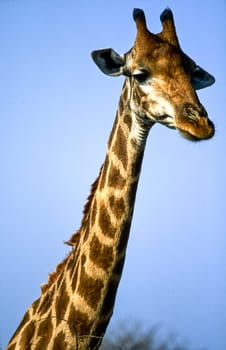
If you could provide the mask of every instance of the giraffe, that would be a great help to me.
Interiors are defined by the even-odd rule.
[[[41,295],[28,309],[8,345],[6,350],[69,350],[73,349],[86,350],[99,348],[112,314],[118,286],[122,274],[138,182],[141,169],[146,140],[150,130],[156,122],[177,130],[187,139],[197,141],[211,138],[214,134],[214,125],[210,120],[195,91],[213,84],[215,79],[184,53],[180,47],[176,32],[172,11],[168,8],[161,13],[162,32],[154,34],[148,30],[144,12],[140,9],[134,9],[133,16],[137,30],[134,46],[125,55],[120,55],[110,48],[93,51],[92,58],[103,73],[112,76],[124,75],[125,79],[114,124],[109,138],[105,160],[102,166],[98,177],[91,187],[91,192],[86,203],[80,228],[66,243],[72,248],[65,260],[57,266],[56,271],[50,275],[47,283],[41,287]]]

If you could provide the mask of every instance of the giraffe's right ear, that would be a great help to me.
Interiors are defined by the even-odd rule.
[[[101,71],[106,74],[112,76],[118,76],[123,74],[123,69],[125,64],[125,60],[124,57],[115,52],[113,49],[109,48],[108,49],[104,49],[93,51],[91,54],[94,61]]]

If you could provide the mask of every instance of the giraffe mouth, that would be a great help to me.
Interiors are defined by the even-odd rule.
[[[166,114],[164,115],[158,116],[155,121],[166,126],[167,127],[171,129],[176,129],[176,127],[174,119],[172,116]]]
[[[180,134],[185,138],[191,141],[196,141],[207,140],[213,137],[215,130],[214,132],[214,127],[212,127],[209,131],[198,130],[194,133],[190,132],[190,130],[185,130],[178,128],[177,128]],[[213,123],[212,125],[213,126]]]
[[[179,133],[186,139],[192,141],[200,141],[204,139],[202,138],[200,138],[194,135],[193,135],[187,131],[178,129]]]
[[[175,126],[176,128],[183,137],[189,140],[194,141],[208,140],[208,139],[212,138],[215,132],[214,124],[206,117],[198,117],[195,121],[194,118],[187,118],[186,120],[180,121],[181,122],[176,121]]]

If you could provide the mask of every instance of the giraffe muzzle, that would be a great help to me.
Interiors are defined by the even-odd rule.
[[[194,141],[198,141],[210,139],[215,133],[214,125],[208,117],[208,115],[205,109],[201,104],[197,106],[193,104],[186,104],[181,107],[176,107],[175,120],[175,126],[185,138]]]

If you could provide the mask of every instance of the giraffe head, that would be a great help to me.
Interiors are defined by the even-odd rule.
[[[135,43],[131,50],[121,56],[112,49],[104,49],[91,52],[95,62],[104,73],[111,76],[115,76],[124,75],[129,79],[131,88],[130,94],[128,98],[131,109],[140,120],[146,123],[152,123],[157,122],[165,125],[171,128],[176,128],[186,138],[195,141],[211,138],[214,134],[214,125],[208,118],[207,112],[200,102],[195,90],[207,87],[213,84],[215,80],[213,76],[208,73],[198,65],[181,50],[177,36],[172,12],[168,8],[163,11],[160,17],[162,24],[162,31],[157,34],[153,34],[147,29],[145,16],[143,11],[139,9],[134,9],[133,13],[133,17],[136,23],[137,31]]]

